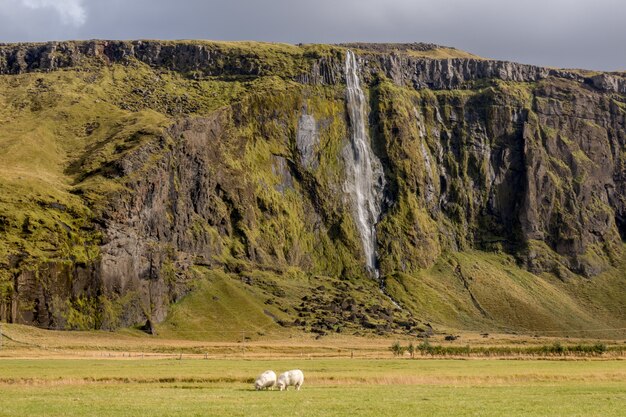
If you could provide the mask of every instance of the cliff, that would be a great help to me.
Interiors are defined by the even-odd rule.
[[[2,291],[0,318],[48,327],[107,328],[166,319],[171,304],[181,299],[207,271],[219,270],[286,303],[286,308],[268,307],[271,314],[310,330],[337,327],[337,322],[383,331],[413,331],[421,320],[460,326],[534,327],[512,317],[529,311],[537,317],[551,316],[552,325],[574,326],[575,319],[592,326],[594,307],[606,310],[602,320],[623,321],[619,298],[603,306],[604,295],[589,301],[589,291],[577,289],[583,279],[620,286],[619,276],[626,233],[626,79],[623,75],[560,70],[478,58],[457,50],[430,45],[282,45],[241,43],[132,41],[88,41],[0,46],[2,166],[0,212]],[[345,187],[351,122],[346,111],[346,47],[356,51],[360,80],[367,95],[368,135],[384,174],[381,214],[376,225],[376,263],[382,287],[405,307],[396,309],[371,276]],[[321,283],[329,283],[328,299],[288,290],[299,281],[311,292]],[[334,325],[309,312],[336,303]],[[561,312],[545,310],[557,292],[568,297]],[[351,315],[344,314],[340,299],[356,298]],[[463,320],[442,313],[456,303]],[[506,308],[492,299],[500,291],[509,302]],[[481,284],[487,272],[504,278]],[[453,278],[454,290],[444,290],[438,286]],[[493,254],[502,265],[491,272]],[[477,262],[464,256],[477,252]],[[539,290],[549,283],[552,293]]]
[[[339,47],[316,45],[303,45],[299,47],[288,45],[272,45],[256,48],[254,43],[223,43],[194,41],[176,42],[150,41],[84,41],[80,42],[55,42],[36,44],[0,44],[0,74],[18,74],[35,71],[51,71],[66,68],[76,68],[94,58],[108,64],[121,63],[136,60],[150,66],[189,74],[198,73],[207,76],[268,76],[275,75],[309,84],[328,84],[345,83],[344,63],[341,49],[353,47],[361,51],[362,72],[367,82],[382,74],[399,84],[415,88],[446,89],[460,88],[465,82],[482,79],[499,79],[504,81],[533,82],[551,77],[571,80],[589,85],[600,91],[626,94],[626,77],[619,73],[597,73],[552,69],[503,61],[485,59],[460,51],[431,44],[344,44]],[[439,50],[446,50],[445,54],[430,53]]]

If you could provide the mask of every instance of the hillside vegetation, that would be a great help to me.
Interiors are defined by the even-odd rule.
[[[50,328],[81,329],[113,329],[152,322],[163,336],[200,339],[238,330],[245,324],[256,333],[286,335],[303,330],[322,337],[333,333],[426,335],[434,328],[484,331],[559,332],[602,337],[621,337],[626,323],[626,263],[624,257],[626,94],[602,89],[576,74],[481,59],[451,48],[354,46],[362,57],[363,85],[368,101],[370,138],[386,174],[383,214],[377,227],[379,282],[366,270],[361,242],[343,189],[349,128],[342,71],[346,46],[192,42],[100,43],[70,43],[34,59],[46,46],[2,46],[0,87],[0,319]],[[456,75],[447,80],[445,66]]]

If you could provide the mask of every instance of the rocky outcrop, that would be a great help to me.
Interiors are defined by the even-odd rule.
[[[300,116],[296,141],[296,146],[301,158],[301,163],[304,167],[313,169],[317,168],[317,161],[315,161],[315,149],[319,144],[319,136],[317,130],[316,121],[313,116],[305,113]]]
[[[622,94],[626,94],[626,77],[623,73],[621,74],[611,74],[606,73],[595,75],[586,80],[593,86],[601,91],[618,93]]]
[[[17,74],[35,71],[49,71],[86,65],[92,61],[98,63],[121,63],[134,59],[152,66],[170,70],[185,72],[198,71],[205,75],[237,75],[260,76],[278,72],[285,69],[279,66],[274,68],[250,50],[228,48],[218,43],[210,43],[142,41],[86,41],[82,42],[54,42],[38,44],[8,44],[0,45],[0,74]]]
[[[329,54],[321,54],[316,51],[308,52],[307,45],[286,50],[278,50],[274,52],[285,59],[272,60],[253,48],[210,42],[118,41],[93,41],[78,42],[54,42],[35,44],[0,44],[0,74],[16,74],[34,71],[47,71],[80,66],[93,59],[108,63],[119,63],[134,59],[154,67],[186,73],[197,72],[205,76],[226,76],[230,75],[247,76],[285,75],[307,84],[334,84],[345,83],[343,53],[338,49]],[[459,88],[469,81],[494,78],[506,81],[532,82],[550,77],[562,78],[588,84],[601,91],[626,94],[626,78],[619,74],[601,74],[587,77],[572,71],[553,69],[504,61],[468,58],[438,59],[423,58],[385,51],[392,46],[384,44],[378,47],[366,44],[345,44],[344,47],[365,47],[360,57],[364,80],[369,83],[382,72],[398,84],[411,86],[415,88],[446,89]],[[413,49],[420,51],[436,49],[438,45],[426,44],[409,44],[399,50]],[[296,62],[295,66],[286,65],[285,60]]]
[[[550,271],[565,278],[571,271],[589,277],[596,275],[616,261],[622,251],[619,230],[623,230],[622,172],[626,125],[625,113],[618,101],[583,85],[553,78],[533,88],[523,85],[515,85],[522,90],[494,90],[465,94],[423,94],[407,95],[385,83],[376,90],[381,129],[379,137],[385,148],[388,176],[396,185],[395,198],[379,228],[383,270],[389,272],[401,265],[402,270],[409,271],[426,266],[445,249],[474,247],[511,252],[532,272]],[[406,220],[414,218],[415,229],[402,233]],[[408,165],[397,161],[412,161]]]

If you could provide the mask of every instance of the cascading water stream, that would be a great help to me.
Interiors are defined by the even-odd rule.
[[[353,213],[356,225],[360,233],[368,269],[378,278],[378,272],[376,266],[376,232],[375,227],[381,212],[382,190],[384,186],[384,178],[380,162],[373,152],[370,145],[366,127],[366,106],[365,97],[360,85],[357,60],[353,52],[348,50],[346,55],[345,70],[347,88],[346,93],[346,98],[350,129],[351,146],[347,149],[344,155],[346,160],[347,176],[345,184],[345,191],[350,197],[353,207]]]

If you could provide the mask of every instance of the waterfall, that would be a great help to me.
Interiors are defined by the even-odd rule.
[[[367,264],[368,270],[378,278],[378,272],[376,266],[376,232],[375,227],[381,212],[382,191],[384,186],[384,178],[380,162],[372,150],[367,132],[365,96],[360,86],[357,61],[353,52],[348,50],[346,55],[345,70],[347,88],[346,93],[346,99],[350,129],[350,144],[344,153],[347,174],[344,189],[351,201],[355,223],[360,233]]]

